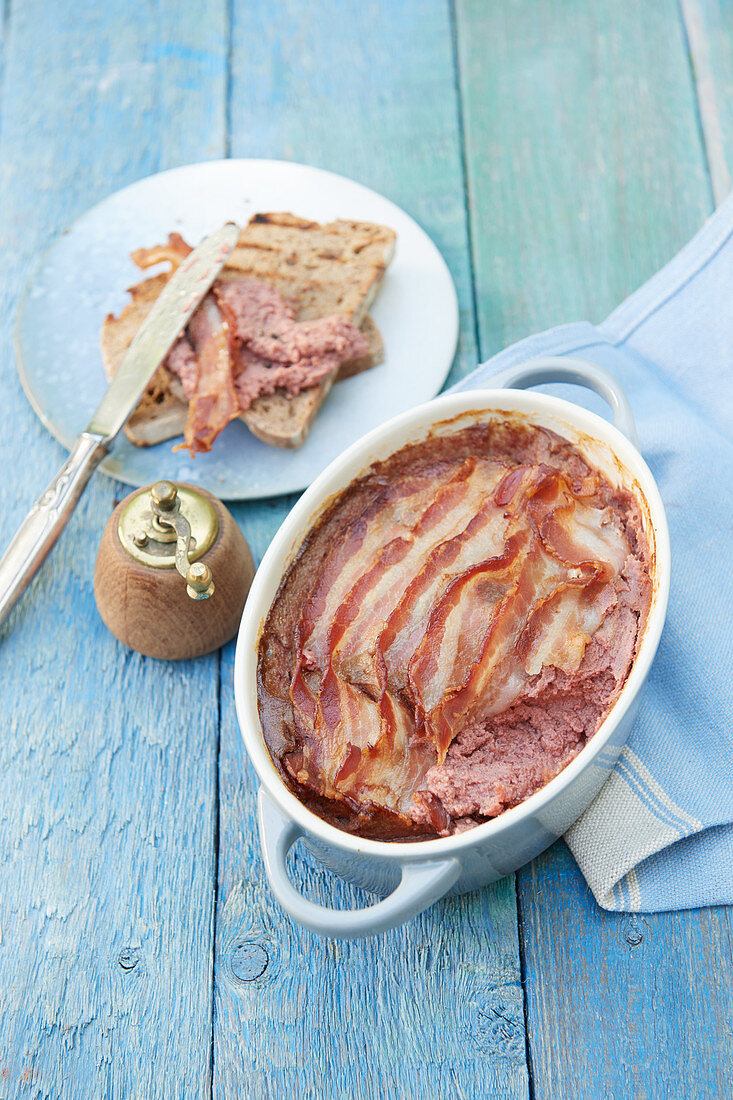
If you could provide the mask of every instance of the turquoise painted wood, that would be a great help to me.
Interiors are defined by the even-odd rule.
[[[92,573],[97,544],[121,487],[96,476],[60,544],[1,634],[0,653],[0,1096],[79,1100],[83,1097],[194,1097],[210,1093],[218,720],[218,657],[178,666],[148,661],[123,649],[103,628],[92,598]],[[143,3],[43,3],[26,0],[7,7],[0,143],[0,289],[2,402],[0,406],[0,510],[3,545],[63,458],[63,451],[40,426],[19,388],[13,356],[12,317],[19,292],[50,239],[104,195],[151,171],[223,152],[225,139],[226,25],[224,5],[168,4],[163,11]]]
[[[733,981],[728,964],[733,932],[729,906],[664,914],[610,914],[598,908],[563,842],[518,875],[534,1092],[538,1100],[569,1096],[587,1100],[603,1097],[725,1098],[731,1095]]]
[[[554,324],[584,318],[598,321],[684,244],[712,211],[712,163],[704,148],[697,113],[701,93],[727,109],[733,22],[717,5],[701,5],[718,32],[709,39],[717,65],[713,89],[696,87],[688,58],[686,28],[674,4],[605,3],[586,5],[525,2],[493,6],[467,0],[456,5],[481,356],[486,357],[507,343]],[[730,952],[730,910],[633,917],[602,912],[595,904],[563,843],[517,875],[524,979],[533,1089],[535,1097],[707,1097],[728,1095],[732,1041],[729,1030],[733,981],[721,961]],[[484,43],[494,42],[491,64],[487,64]],[[733,134],[728,133],[727,150],[733,153]]]
[[[332,945],[291,925],[269,894],[258,855],[253,778],[242,749],[231,701],[232,648],[224,655],[220,779],[220,833],[215,1020],[214,1094],[237,1097],[245,1080],[253,1096],[373,1097],[488,1093],[498,1097],[528,1096],[514,882],[510,878],[479,895],[443,904],[383,939]],[[415,1],[380,5],[378,10],[356,1],[318,5],[252,3],[234,8],[230,114],[232,155],[290,157],[352,175],[404,206],[437,241],[450,265],[460,295],[462,339],[452,377],[460,377],[476,362],[458,106],[449,8]],[[365,896],[318,871],[305,854],[298,854],[294,877],[309,896],[342,907]],[[258,558],[286,511],[287,503],[237,511]],[[328,26],[328,64],[323,64],[323,32]],[[265,962],[270,959],[262,976],[241,980]]]
[[[456,13],[480,350],[483,359],[520,338],[553,325],[580,320],[600,321],[624,298],[663,265],[695,233],[710,212],[710,191],[696,120],[696,102],[676,3],[637,4],[632,0],[556,4],[550,0],[515,0],[510,4],[486,4],[479,0],[457,0]]]
[[[266,889],[254,823],[254,780],[236,726],[232,697],[233,646],[206,660],[170,666],[128,654],[105,632],[93,606],[91,574],[97,540],[121,488],[98,476],[51,559],[0,638],[0,1098],[159,1097],[583,1097],[728,1096],[731,1047],[730,911],[725,909],[632,918],[599,911],[563,844],[487,892],[441,904],[403,929],[366,943],[334,944],[302,932],[284,917]],[[730,111],[733,14],[721,1],[513,3],[327,0],[187,0],[90,2],[6,0],[2,25],[0,116],[0,469],[0,549],[63,455],[32,416],[15,377],[11,320],[19,292],[46,243],[87,207],[120,186],[164,167],[227,154],[299,159],[354,176],[400,203],[424,225],[447,257],[459,291],[462,337],[452,379],[505,344],[541,327],[583,317],[597,320],[685,243],[724,189],[733,146]],[[366,896],[320,871],[303,851],[295,851],[292,875],[310,897],[343,906]],[[283,498],[235,510],[258,561],[292,501]]]

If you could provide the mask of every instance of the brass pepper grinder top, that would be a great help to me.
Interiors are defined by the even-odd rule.
[[[105,528],[95,568],[95,593],[98,609],[107,626],[124,644],[147,655],[169,659],[198,656],[224,644],[235,634],[254,572],[250,551],[230,512],[214,496],[197,487],[163,480],[131,494],[118,506]]]
[[[138,528],[131,537],[137,550],[145,549],[152,540],[164,545],[176,541],[174,565],[187,584],[187,594],[195,600],[206,599],[214,593],[214,586],[211,570],[206,563],[194,560],[193,555],[199,546],[199,554],[204,552],[201,547],[210,546],[218,526],[216,513],[202,497],[199,501],[193,494],[187,493],[190,514],[194,520],[201,523],[205,528],[198,540],[192,533],[191,524],[182,511],[177,487],[169,481],[158,481],[150,489],[150,514],[146,510],[142,515],[145,522],[137,524]],[[134,508],[133,514],[128,517],[123,514],[120,521],[120,536],[123,543],[126,535],[140,518]]]

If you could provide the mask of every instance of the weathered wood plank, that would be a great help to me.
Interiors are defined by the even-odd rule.
[[[2,90],[4,81],[5,61],[5,50],[7,34],[7,28],[9,12],[9,6],[7,2],[0,5],[0,107],[2,102]]]
[[[281,913],[264,880],[254,813],[256,783],[244,753],[232,705],[232,650],[223,664],[220,786],[221,796],[221,838],[215,978],[215,1038],[214,1095],[230,1097],[277,1097],[349,1098],[483,1095],[504,1096],[527,1095],[522,992],[517,973],[515,900],[505,884],[476,895],[442,903],[404,928],[371,940],[347,943],[324,940],[298,929]],[[365,903],[369,896],[320,871],[302,849],[296,856],[293,877],[309,898],[339,907]]]
[[[476,366],[476,359],[457,100],[454,83],[449,14],[444,5],[415,0],[396,5],[380,0],[368,6],[353,1],[321,0],[312,5],[290,0],[267,6],[261,0],[235,8],[231,65],[230,140],[231,156],[266,156],[297,160],[353,177],[397,202],[428,231],[448,263],[457,286],[461,315],[461,339],[448,385]]]
[[[684,244],[710,212],[710,194],[682,28],[676,5],[515,3],[495,6],[460,0],[457,21],[467,143],[467,164],[481,352],[485,357],[512,340],[569,319],[599,319]],[[517,876],[534,1096],[538,1098],[726,1096],[726,1068],[731,1052],[730,1019],[733,982],[719,961],[730,952],[730,910],[716,910],[631,918],[599,910],[564,845],[560,844]]]
[[[0,1097],[195,1096],[210,1093],[215,812],[218,729],[218,659],[176,666],[147,661],[122,649],[104,629],[93,605],[92,573],[97,544],[119,488],[100,475],[94,479],[66,534],[2,633],[0,772]],[[224,4],[71,3],[24,1],[10,11],[0,134],[0,240],[0,368],[4,398],[0,408],[0,508],[3,546],[64,455],[37,422],[20,389],[14,366],[11,317],[30,269],[55,234],[110,191],[159,168],[222,153],[225,144],[226,24]]]
[[[255,782],[241,744],[232,703],[232,646],[223,660],[220,777],[220,849],[216,947],[214,1093],[220,1097],[329,1097],[527,1096],[522,993],[519,978],[515,896],[512,879],[473,897],[443,903],[405,928],[375,940],[346,944],[324,941],[293,926],[272,899],[264,878],[254,816]],[[474,329],[449,13],[444,6],[420,2],[371,4],[320,2],[306,6],[294,2],[236,7],[232,58],[231,155],[263,155],[303,160],[353,176],[403,205],[431,233],[451,265],[461,304],[462,341],[453,378],[475,365]],[[339,906],[357,903],[366,896],[318,870],[305,854],[298,852],[293,876],[309,895]],[[290,502],[250,506],[237,512],[258,561]]]
[[[484,358],[531,332],[572,320],[598,321],[652,274],[690,238],[710,212],[709,193],[696,121],[695,102],[676,3],[640,4],[610,0],[592,4],[521,0],[505,4],[484,4],[479,0],[457,0],[457,23],[480,346]]]
[[[723,960],[730,958],[733,936],[730,907],[657,914],[609,914],[598,907],[563,842],[518,875],[535,1096],[540,1100],[569,1096],[584,1100],[597,1100],[598,1096],[643,1098],[722,1097],[730,1096],[730,1070],[733,1045],[730,1023],[733,1013],[733,978]]]

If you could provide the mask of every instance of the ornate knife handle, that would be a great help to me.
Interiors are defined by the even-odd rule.
[[[79,499],[93,471],[108,451],[103,437],[85,431],[77,440],[71,453],[59,472],[33,506],[0,561],[0,625],[4,621],[17,600],[31,580],[60,535]]]

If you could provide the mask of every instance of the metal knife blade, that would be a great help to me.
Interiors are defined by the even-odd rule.
[[[130,345],[88,426],[87,432],[108,441],[117,434],[135,407],[145,387],[207,293],[237,242],[240,230],[234,223],[228,223],[220,229],[206,237],[184,261],[168,281]]]

